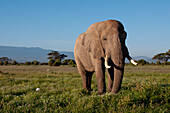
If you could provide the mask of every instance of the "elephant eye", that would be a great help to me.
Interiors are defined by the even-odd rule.
[[[107,41],[105,40],[107,40],[105,36],[104,35],[103,40]]]

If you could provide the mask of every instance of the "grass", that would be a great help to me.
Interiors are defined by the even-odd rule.
[[[104,95],[98,95],[96,82],[96,78],[93,74],[92,87],[93,91],[90,92],[83,90],[80,76],[78,72],[76,67],[60,66],[61,67],[38,66],[0,66],[0,112],[59,112],[63,113],[68,112],[78,113],[85,112],[145,112],[163,112],[168,113],[170,109],[170,77],[170,66],[125,66],[125,72],[122,87],[120,91],[117,95],[114,95],[107,93]],[[40,90],[36,92],[36,88],[40,88]]]

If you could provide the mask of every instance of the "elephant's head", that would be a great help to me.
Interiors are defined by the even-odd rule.
[[[94,24],[89,27],[85,33],[84,38],[83,45],[85,45],[86,49],[92,54],[94,58],[99,59],[105,59],[105,64],[106,68],[108,68],[114,70],[114,77],[112,77],[114,80],[113,84],[112,93],[117,93],[119,90],[121,86],[123,75],[124,69],[124,65],[125,57],[129,57],[127,58],[131,60],[131,58],[128,54],[128,51],[125,45],[126,33],[123,26],[119,21],[113,20],[107,20],[109,21],[99,22]],[[88,38],[85,38],[86,37]]]
[[[114,69],[114,78],[112,77],[114,80],[113,84],[112,93],[117,93],[119,90],[120,89],[123,77],[124,67],[125,56],[126,51],[125,53],[126,48],[125,43],[126,35],[127,35],[122,24],[121,23],[117,21],[109,20],[110,21],[105,21],[105,26],[102,31],[101,33],[100,40],[104,50],[105,58],[105,64],[106,68],[110,68]],[[110,65],[112,66],[109,66]]]

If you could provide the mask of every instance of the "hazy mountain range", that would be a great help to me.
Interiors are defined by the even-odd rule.
[[[29,47],[31,48],[25,47],[18,47],[4,46],[0,46],[0,57],[7,57],[17,61],[18,62],[23,62],[36,60],[40,62],[48,62],[48,58],[47,60],[48,55],[46,55],[52,51],[53,50],[44,49],[37,47]],[[61,54],[63,54],[67,55],[66,59],[74,59],[74,55],[73,52],[57,51]]]
[[[18,62],[23,62],[36,60],[40,62],[48,62],[48,58],[47,60],[48,55],[47,54],[53,50],[44,49],[37,47],[29,47],[31,48],[25,47],[20,47],[4,46],[0,46],[0,57],[7,57],[17,61]],[[74,54],[73,52],[59,51],[57,51],[61,54],[64,54],[68,56],[64,59],[74,59]],[[144,59],[149,62],[155,62],[155,61],[148,57],[144,56],[139,56],[137,57],[133,57],[134,60]],[[125,61],[128,62],[128,60]]]

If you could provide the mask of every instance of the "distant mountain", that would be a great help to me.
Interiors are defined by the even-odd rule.
[[[0,46],[0,57],[6,57],[10,58],[19,62],[23,62],[36,60],[40,62],[48,62],[48,58],[47,60],[48,55],[47,54],[53,50],[50,50],[44,49],[37,47],[29,47],[31,48],[24,47],[20,47],[4,46]],[[57,51],[61,54],[64,54],[68,56],[64,59],[74,59],[74,54],[73,52]],[[138,57],[133,57],[134,60],[144,59],[145,60],[148,62],[156,62],[156,60],[151,60],[153,59],[145,56],[136,56]],[[126,61],[124,62],[129,62],[126,58]]]
[[[47,60],[48,55],[47,54],[53,50],[50,50],[44,49],[37,47],[29,47],[31,48],[24,47],[20,47],[4,46],[0,46],[0,57],[6,57],[10,58],[19,62],[23,62],[36,60],[40,62],[48,62],[48,58]],[[67,55],[66,59],[74,59],[74,55],[73,52],[57,51],[61,54],[63,54]]]

